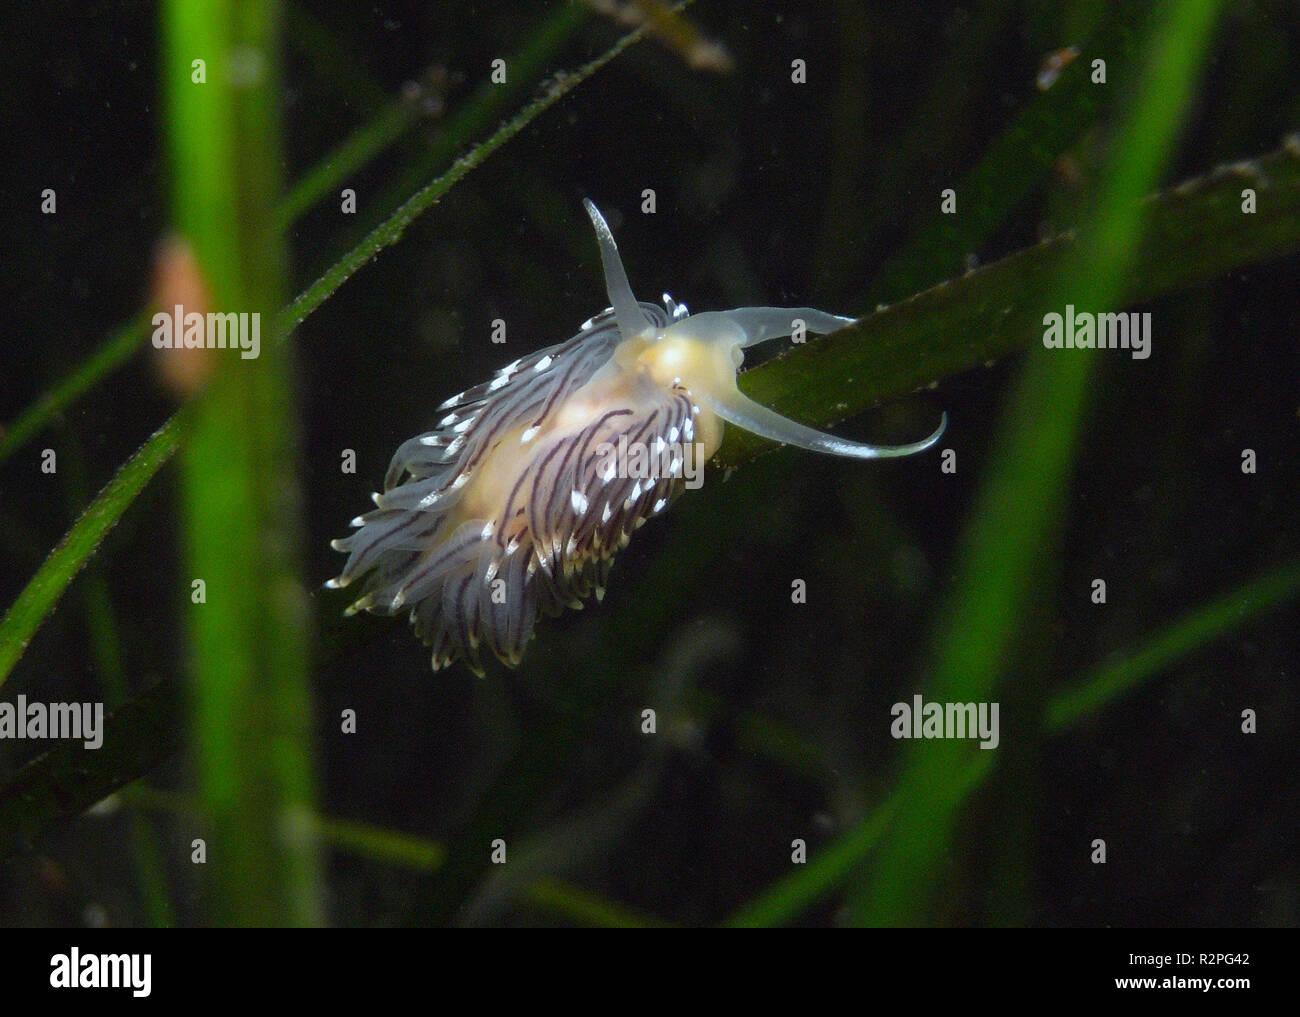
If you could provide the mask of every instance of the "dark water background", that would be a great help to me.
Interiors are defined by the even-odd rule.
[[[460,667],[436,675],[405,624],[340,618],[343,599],[315,591],[320,645],[313,673],[322,811],[445,843],[448,862],[431,875],[337,851],[328,863],[330,917],[341,925],[558,920],[525,897],[496,897],[484,845],[497,835],[536,850],[539,869],[641,913],[684,924],[720,920],[789,870],[789,841],[804,837],[812,854],[863,817],[891,786],[900,745],[888,736],[890,706],[923,690],[922,656],[1017,360],[1013,357],[845,423],[842,433],[870,442],[910,441],[946,409],[959,472],[941,475],[936,455],[869,465],[780,450],[686,497],[620,556],[605,603],[542,624],[523,668],[478,680]],[[696,311],[750,304],[808,304],[851,315],[910,294],[873,292],[872,280],[944,188],[961,179],[1028,102],[1043,54],[1070,42],[1071,5],[884,4],[747,4],[700,0],[690,16],[735,57],[733,75],[695,73],[663,45],[640,43],[528,127],[345,286],[295,334],[310,582],[318,585],[341,565],[327,545],[367,503],[398,443],[431,425],[435,405],[520,353],[566,338],[605,304],[594,242],[579,202],[589,196],[610,216],[636,293],[649,300],[666,290]],[[1029,721],[1035,704],[1194,607],[1296,556],[1298,260],[1291,254],[1137,308],[1154,313],[1153,356],[1101,353],[1061,541],[1005,687],[999,770],[965,810],[937,882],[945,890],[931,920],[947,924],[1290,925],[1297,921],[1297,608],[1287,605],[1185,658],[1062,737],[1039,742]],[[5,11],[5,336],[0,345],[0,421],[9,421],[143,306],[153,245],[168,223],[154,10],[147,4],[90,3]],[[0,601],[7,607],[86,502],[174,408],[143,355],[93,390],[0,469]],[[187,859],[192,828],[178,815],[125,808],[53,826],[0,866],[0,924],[141,924],[148,919],[134,861],[142,823],[161,858],[178,923],[203,922],[203,888]],[[444,107],[468,101],[490,60],[517,52],[547,4],[303,3],[301,16],[330,35],[353,72],[390,97],[432,65],[445,68]],[[1300,125],[1299,23],[1287,3],[1231,4],[1167,183],[1271,150]],[[132,686],[186,674],[174,466],[166,469],[128,512],[95,559]],[[353,87],[323,72],[310,31],[290,19],[285,114],[291,180],[367,118]],[[87,619],[88,574],[79,579],[35,638],[2,695],[65,700],[93,698],[99,688]],[[1034,243],[1070,205],[1069,175],[1054,173],[979,251],[958,251],[926,284]],[[327,200],[291,230],[295,293],[353,242],[358,228]],[[363,211],[441,127],[436,115],[352,179]],[[602,51],[622,31],[594,16],[553,63],[570,68]],[[151,776],[155,787],[187,788],[187,761],[178,757]],[[31,758],[30,745],[0,743],[0,774]],[[654,749],[637,728],[646,705],[661,707]],[[34,214],[42,187],[58,189],[58,217]],[[1099,608],[1086,595],[1094,577],[1106,577],[1110,603]],[[487,342],[490,321],[509,321],[507,350]],[[47,446],[65,463],[55,479],[37,468]],[[339,736],[338,715],[357,708],[358,734]],[[342,448],[357,450],[358,475],[339,475]],[[808,84],[790,86],[793,58],[809,60]],[[808,581],[809,604],[790,605],[791,579]],[[1258,711],[1259,734],[1238,733],[1243,708]],[[1108,840],[1107,866],[1087,860],[1094,837]],[[1242,476],[1240,453],[1255,448],[1260,472]],[[803,919],[833,924],[834,899]],[[657,191],[657,214],[638,211],[645,187]],[[1091,133],[1075,151],[1086,170]]]

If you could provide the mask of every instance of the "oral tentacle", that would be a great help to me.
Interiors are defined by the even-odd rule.
[[[791,336],[801,322],[805,332],[816,334],[828,334],[853,323],[855,319],[832,314],[808,307],[785,308],[775,307],[746,307],[724,312],[730,320],[744,331],[746,337],[741,346],[749,347],[772,339]]]
[[[811,451],[858,459],[896,458],[917,454],[933,446],[943,434],[947,423],[946,412],[935,431],[925,439],[904,445],[883,446],[860,443],[823,432],[788,418],[749,398],[737,388],[722,392],[698,391],[692,393],[699,404],[727,422],[770,440]]]

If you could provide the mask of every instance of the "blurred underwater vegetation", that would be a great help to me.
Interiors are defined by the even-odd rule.
[[[10,168],[10,338],[0,348],[0,523],[6,535],[0,623],[0,703],[102,701],[113,711],[101,750],[0,738],[0,924],[321,924],[1294,925],[1297,921],[1297,471],[1300,206],[1300,18],[1286,2],[806,4],[698,0],[679,15],[647,3],[165,3],[56,5],[4,12],[22,156]],[[619,555],[604,602],[542,622],[519,670],[430,672],[428,654],[402,621],[341,616],[349,598],[321,587],[341,563],[328,544],[378,487],[396,446],[432,425],[437,405],[522,353],[569,338],[606,300],[582,197],[609,215],[635,293],[667,293],[698,311],[747,305],[809,305],[864,318],[845,332],[761,359],[742,387],[780,411],[864,442],[908,442],[950,417],[940,448],[899,462],[853,463],[729,436],[716,469]],[[185,237],[215,306],[265,310],[260,357],[220,361],[197,396],[163,382],[147,336],[158,241]],[[1043,315],[1067,306],[1150,313],[1151,353],[1043,348]],[[999,704],[1000,743],[892,738],[895,705],[925,701]],[[197,88],[192,61],[205,52],[218,56]]]

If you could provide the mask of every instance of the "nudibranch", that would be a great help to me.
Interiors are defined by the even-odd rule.
[[[513,361],[488,381],[446,400],[436,427],[401,444],[391,462],[374,510],[353,520],[354,533],[331,544],[349,557],[340,575],[326,584],[337,589],[365,576],[365,591],[346,611],[391,615],[408,608],[416,634],[430,647],[435,671],[459,658],[481,676],[480,647],[487,646],[502,662],[517,667],[538,618],[603,595],[613,558],[645,520],[661,512],[683,489],[688,460],[702,464],[720,445],[725,422],[802,449],[863,459],[908,456],[930,448],[944,432],[946,415],[933,435],[914,443],[888,447],[856,443],[789,420],[743,395],[735,383],[745,347],[804,331],[825,335],[854,320],[809,308],[750,307],[692,315],[665,293],[662,306],[635,300],[610,229],[593,203],[585,201],[598,241],[610,307],[584,323],[576,337]]]

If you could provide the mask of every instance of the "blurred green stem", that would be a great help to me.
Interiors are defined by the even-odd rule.
[[[925,695],[935,702],[987,702],[993,700],[1043,576],[1041,563],[1053,557],[1088,385],[1095,359],[1089,351],[1039,349],[1030,355],[1010,405],[989,473],[964,538],[953,592],[936,625]],[[1085,238],[1046,293],[1045,307],[1062,309],[1067,302],[1098,311],[1115,307],[1122,300],[1149,206],[1140,201],[1156,184],[1187,111],[1217,11],[1217,0],[1174,0],[1157,9],[1143,78],[1114,140],[1111,159],[1102,176]],[[957,739],[908,743],[896,795],[901,796],[898,820],[881,843],[875,863],[853,900],[853,921],[867,925],[910,925],[926,923],[970,781],[961,776],[986,752]]]
[[[320,924],[323,919],[319,862],[308,822],[313,812],[308,661],[310,611],[299,575],[300,521],[295,401],[289,381],[289,349],[267,328],[258,356],[245,360],[241,350],[211,350],[213,378],[195,403],[183,445],[182,492],[186,570],[183,583],[195,681],[193,736],[200,792],[207,821],[210,921],[224,925]],[[279,9],[271,0],[169,0],[164,7],[166,123],[172,173],[175,227],[194,249],[213,311],[257,314],[271,324],[284,298],[286,260],[282,232],[273,225],[275,201],[280,189]]]
[[[1050,736],[1062,735],[1185,657],[1251,623],[1276,606],[1300,596],[1300,563],[1294,563],[1255,579],[1210,604],[1189,612],[1185,617],[1122,654],[1117,661],[1100,666],[1050,702],[1044,716],[1043,734]],[[904,792],[897,788],[861,822],[762,893],[727,920],[729,926],[768,926],[790,921],[842,884],[877,846],[894,820]],[[952,778],[952,795],[959,803],[973,793],[993,770],[991,752],[976,752],[955,769]]]
[[[187,411],[183,410],[173,416],[138,449],[89,505],[27,583],[0,623],[0,687],[4,684],[34,633],[54,609],[63,593],[78,573],[93,556],[100,543],[139,493],[179,447],[181,430]]]
[[[1058,695],[1048,703],[1044,715],[1044,729],[1047,734],[1059,735],[1193,650],[1234,629],[1245,619],[1295,597],[1300,591],[1300,562],[1293,563],[1259,578],[1231,593],[1192,611],[1145,642],[1139,650],[1096,668],[1073,688]]]

